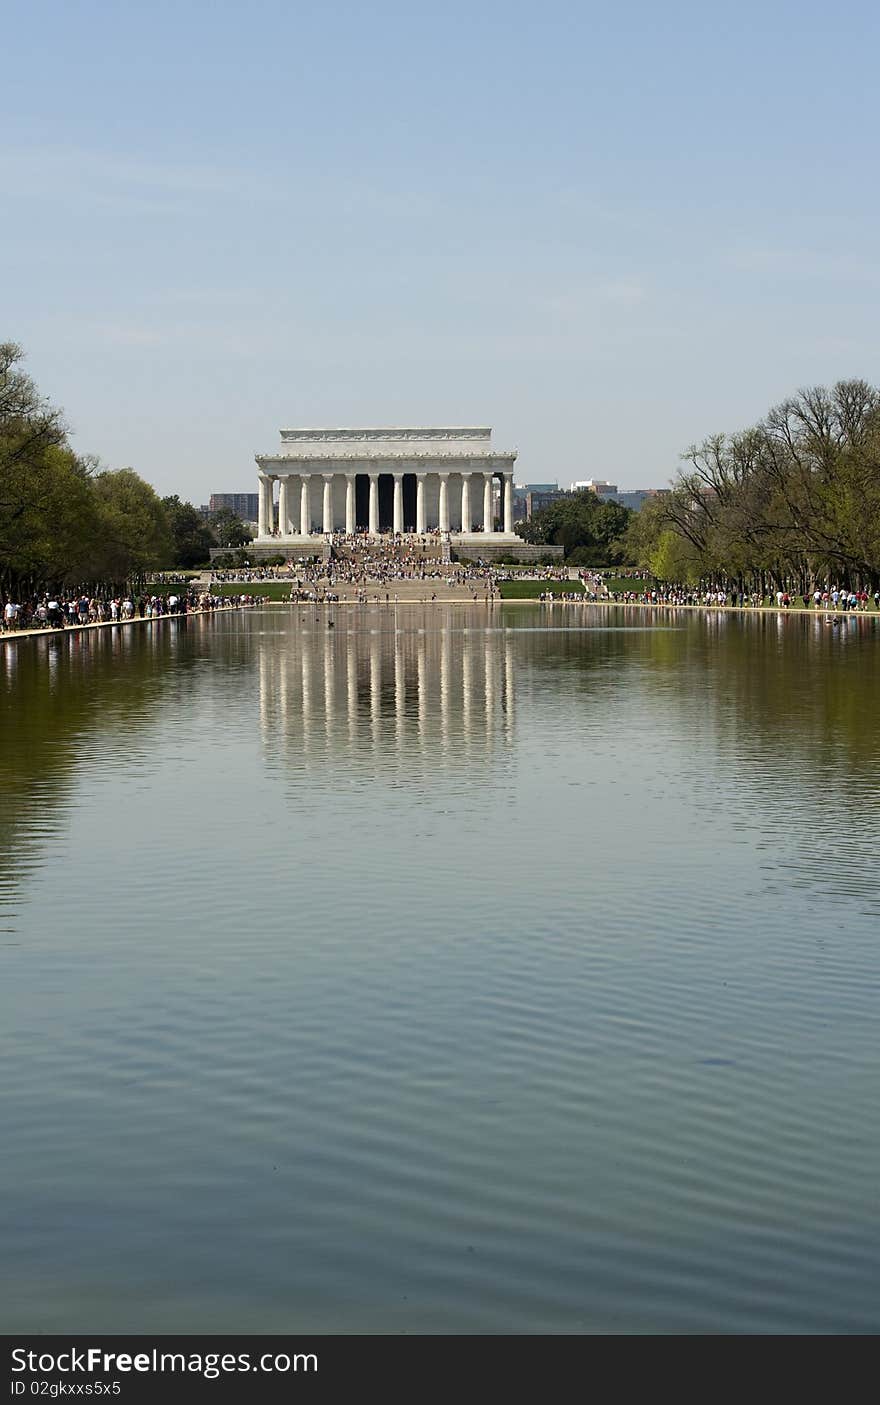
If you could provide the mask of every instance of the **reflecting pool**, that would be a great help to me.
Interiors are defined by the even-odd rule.
[[[880,1330],[880,1098],[880,873],[880,629],[873,619],[720,615],[513,603],[501,606],[282,607],[0,644],[0,1251],[6,1332],[863,1332]]]

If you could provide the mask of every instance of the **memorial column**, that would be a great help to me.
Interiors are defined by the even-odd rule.
[[[439,528],[441,532],[449,533],[448,481],[449,477],[449,473],[439,473],[440,484],[439,489]]]
[[[484,501],[483,505],[484,531],[491,533],[494,529],[494,500],[493,477],[492,472],[486,472],[484,476]]]
[[[471,518],[470,491],[470,472],[463,472],[461,476],[462,478],[461,495],[461,533],[470,533],[472,529]]]
[[[376,537],[379,532],[378,478],[378,473],[370,473],[369,478],[369,534]]]
[[[284,474],[279,478],[279,535],[284,538],[290,534],[289,507],[289,475]]]
[[[322,529],[325,534],[332,534],[333,526],[332,485],[334,475],[330,473],[324,473],[323,504],[323,522]]]
[[[423,536],[426,532],[425,501],[425,474],[417,474],[416,481],[416,533]]]
[[[300,511],[300,531],[302,536],[309,536],[311,531],[310,490],[310,477],[303,473],[301,480]]]
[[[394,481],[393,492],[393,531],[395,535],[403,534],[403,512],[402,473],[396,472],[393,476]]]
[[[267,497],[266,492],[267,479],[261,475],[258,479],[258,535],[261,539],[269,534],[266,504]]]
[[[356,531],[356,481],[354,473],[347,473],[346,478],[346,502],[345,531],[348,536],[353,536]]]
[[[511,535],[513,531],[513,473],[510,471],[503,474],[503,514],[504,532]]]

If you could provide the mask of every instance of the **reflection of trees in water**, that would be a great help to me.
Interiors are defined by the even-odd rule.
[[[689,620],[681,649],[681,635],[651,635],[653,662],[671,676],[664,680],[678,686],[682,705],[704,714],[726,746],[736,741],[745,760],[787,757],[797,764],[799,777],[808,785],[838,781],[862,783],[878,754],[874,722],[880,702],[880,627],[872,617],[842,616],[838,627],[825,624],[825,616],[742,616],[708,613],[705,618]]]
[[[875,721],[880,707],[880,630],[874,620],[843,616],[835,629],[820,617],[727,620],[725,628],[706,629],[708,699],[705,711],[714,736],[719,765],[733,794],[726,816],[734,827],[762,827],[760,845],[771,868],[782,864],[802,885],[875,906],[880,900],[880,882],[874,872],[880,805],[877,765],[880,755]],[[686,695],[697,695],[696,668],[682,684]]]
[[[308,615],[282,640],[271,637],[259,640],[260,716],[264,744],[270,762],[283,758],[284,764],[341,768],[378,763],[393,769],[397,765],[478,767],[486,764],[499,742],[509,739],[514,718],[514,649],[504,631],[485,632],[486,614],[464,617],[462,612],[408,609],[404,611],[336,611],[331,617]]]
[[[757,845],[768,853],[768,866],[782,863],[825,891],[879,901],[880,887],[874,873],[880,816],[879,744],[876,723],[880,702],[880,620],[842,614],[837,627],[825,623],[825,615],[749,614],[627,610],[623,623],[645,631],[593,632],[556,637],[550,651],[560,660],[589,672],[591,685],[584,690],[584,704],[593,708],[599,695],[616,727],[624,729],[636,756],[642,728],[668,738],[670,748],[689,772],[689,794],[706,812],[707,825],[722,825],[758,834]],[[620,624],[624,612],[614,610],[604,617]]]
[[[638,751],[640,727],[668,733],[680,750],[692,739],[694,803],[706,806],[708,820],[785,836],[791,857],[823,883],[853,882],[854,867],[873,868],[878,805],[876,716],[880,707],[880,621],[843,617],[838,629],[824,625],[824,617],[607,610],[576,607],[482,610],[434,607],[387,610],[275,611],[102,630],[0,645],[0,903],[11,898],[19,882],[65,828],[76,769],[121,746],[133,763],[144,731],[157,722],[173,730],[179,709],[189,708],[208,733],[236,692],[259,722],[268,764],[335,774],[385,775],[403,784],[411,774],[481,772],[511,753],[515,696],[529,704],[530,725],[541,725],[533,703],[552,711],[561,706],[560,684],[575,727],[581,706]],[[602,747],[601,728],[591,728],[591,744]]]
[[[549,635],[525,631],[517,637],[516,661],[532,655],[543,666],[562,664],[607,677],[616,693],[630,694],[638,681],[656,695],[659,722],[674,702],[693,726],[709,725],[726,746],[739,739],[747,756],[764,748],[797,756],[805,782],[816,779],[816,768],[829,777],[864,777],[879,753],[875,721],[880,705],[880,616],[840,615],[838,627],[825,623],[826,615],[671,610],[607,609],[555,606],[542,612],[541,621],[555,630]]]
[[[0,641],[0,906],[11,900],[21,879],[46,858],[46,852],[66,827],[71,793],[79,765],[96,763],[115,748],[124,747],[128,757],[136,753],[140,732],[163,713],[172,727],[176,708],[186,704],[193,667],[202,656],[214,656],[217,619],[199,617],[185,623],[174,620],[48,635],[25,641]],[[240,649],[248,652],[247,640],[239,639]]]

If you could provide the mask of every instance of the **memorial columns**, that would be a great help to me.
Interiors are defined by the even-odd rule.
[[[370,473],[369,478],[369,533],[374,536],[378,535],[379,531],[378,477],[378,473]]]
[[[277,459],[278,473],[269,472],[275,461],[261,464],[258,480],[258,538],[266,540],[276,534],[285,539],[321,530],[326,535],[343,531],[350,536],[357,534],[359,493],[357,469],[366,470],[369,484],[368,532],[374,537],[380,534],[380,522],[397,536],[413,530],[421,537],[432,531],[470,533],[476,530],[513,532],[514,506],[514,475],[510,457],[483,455],[466,456],[439,453],[433,461],[413,463],[403,453],[378,456],[353,455],[360,463],[338,463],[332,472],[327,469],[329,455],[315,454],[314,459],[286,454]],[[407,512],[407,472],[414,476],[414,522]],[[384,471],[390,480],[387,505],[382,476]],[[391,521],[380,518],[380,500]],[[274,501],[274,482],[279,482],[277,506]],[[300,457],[297,466],[281,460]],[[486,467],[487,462],[499,464],[495,472]],[[317,501],[317,484],[322,486],[321,499]],[[464,462],[461,470],[450,458]],[[501,492],[496,499],[496,478]]]
[[[338,533],[353,536],[366,527],[370,536],[378,537],[381,530],[398,537],[413,530],[422,538],[439,531],[467,536],[478,530],[511,532],[516,513],[513,476],[516,453],[493,450],[489,429],[389,429],[283,430],[278,453],[257,455],[259,538],[268,543],[275,534],[283,538]],[[277,505],[274,482],[278,478]]]
[[[279,481],[279,510],[278,519],[279,535],[284,538],[290,534],[289,504],[288,500],[289,492],[289,475],[281,475]]]
[[[503,477],[503,518],[504,530],[505,534],[511,534],[513,530],[513,472],[504,472]]]
[[[425,496],[425,476],[419,473],[416,480],[416,533],[422,535],[426,533]]]
[[[491,472],[484,474],[484,501],[483,506],[484,532],[492,532],[494,528],[494,499],[493,476]]]
[[[439,473],[439,528],[441,532],[449,533],[449,518],[448,485],[449,473]]]
[[[300,532],[303,537],[311,534],[310,489],[310,480],[308,475],[302,475],[301,482],[300,507]]]
[[[462,476],[461,497],[461,527],[460,529],[462,533],[470,533],[472,529],[471,520],[470,489],[470,480],[471,474],[463,471]]]

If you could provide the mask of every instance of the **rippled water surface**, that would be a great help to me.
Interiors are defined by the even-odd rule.
[[[531,1332],[880,1331],[880,875],[880,630],[872,620],[746,618],[515,605],[338,610],[333,617],[284,608],[0,645],[0,1326],[7,1331]]]

